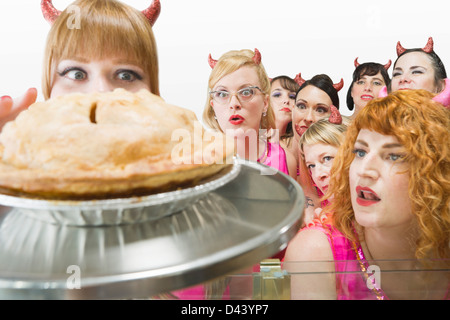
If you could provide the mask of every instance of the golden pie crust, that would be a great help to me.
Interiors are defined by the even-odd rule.
[[[108,93],[71,94],[36,103],[23,112],[14,120],[5,125],[0,135],[0,192],[5,194],[48,199],[104,199],[152,194],[194,185],[198,182],[216,175],[233,164],[234,146],[225,135],[214,133],[214,139],[204,139],[205,131],[192,111],[168,104],[159,97],[144,89],[134,94],[120,88]]]

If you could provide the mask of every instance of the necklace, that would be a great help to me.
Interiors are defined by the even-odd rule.
[[[354,228],[354,232],[356,239],[352,243],[353,250],[355,251],[356,257],[359,264],[360,268],[363,273],[363,278],[367,286],[367,288],[375,294],[378,300],[387,300],[388,298],[382,290],[378,283],[372,278],[376,276],[372,271],[372,269],[364,255],[363,249],[357,233]],[[367,247],[369,256],[370,252]]]

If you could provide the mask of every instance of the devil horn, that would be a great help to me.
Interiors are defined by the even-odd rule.
[[[358,61],[358,57],[354,60],[354,65],[356,69],[360,64]]]
[[[393,62],[389,59],[388,63],[384,65],[384,69],[387,71],[390,67],[392,63]]]
[[[141,12],[144,14],[144,15],[149,21],[152,27],[154,25],[160,14],[161,10],[161,5],[159,0],[153,0],[152,4],[146,9]]]
[[[305,80],[301,77],[301,73],[299,73],[295,76],[294,80],[300,87],[304,84],[306,80]]]
[[[51,24],[53,24],[60,14],[61,12],[54,7],[52,3],[52,0],[42,0],[41,3],[41,8],[44,18]]]
[[[210,53],[208,57],[208,62],[211,68],[214,69],[215,65],[217,64],[217,60],[214,60],[211,55]]]
[[[427,53],[431,53],[433,51],[434,43],[432,37],[429,37],[429,38],[426,45],[422,50]]]
[[[329,122],[335,124],[342,124],[342,117],[338,109],[333,105],[330,106],[331,112],[329,119]]]
[[[343,88],[344,84],[344,82],[342,78],[341,77],[341,81],[339,83],[335,84],[333,84],[333,86],[338,92]]]
[[[253,58],[252,58],[254,62],[258,65],[261,63],[261,54],[258,49],[255,48],[255,52]]]
[[[397,56],[399,56],[407,50],[400,44],[400,40],[399,42],[398,40],[396,48],[397,54]]]

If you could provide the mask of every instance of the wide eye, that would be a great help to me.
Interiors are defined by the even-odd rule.
[[[326,113],[330,110],[327,107],[323,106],[319,106],[316,108],[316,112],[322,114]]]
[[[239,91],[239,95],[243,97],[247,97],[247,98],[252,96],[254,94],[254,90],[251,88],[245,88]]]
[[[69,70],[63,73],[63,75],[70,79],[75,80],[83,80],[87,78],[87,74],[83,71],[78,69],[71,69],[73,70]]]
[[[227,99],[229,95],[229,93],[225,91],[216,91],[214,92],[213,93],[213,97],[214,99],[223,100]]]
[[[306,105],[302,102],[300,102],[296,104],[296,107],[299,109],[304,110],[306,109]]]
[[[136,78],[133,73],[125,71],[120,71],[122,72],[117,73],[117,77],[119,80],[128,81],[134,81]]]
[[[116,71],[115,76],[118,80],[130,82],[132,82],[136,80],[142,80],[143,78],[138,72],[131,70],[125,69],[121,69]]]

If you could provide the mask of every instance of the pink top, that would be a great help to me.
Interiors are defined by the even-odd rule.
[[[377,285],[372,272],[368,273],[369,264],[365,257],[356,233],[355,234],[357,240],[353,242],[346,237],[332,225],[315,222],[314,226],[306,227],[308,229],[316,229],[326,234],[332,250],[335,262],[337,300],[381,300],[388,299],[382,290]]]
[[[267,142],[267,157],[262,163],[268,166],[270,166],[288,175],[289,175],[289,173],[287,165],[286,154],[283,148],[277,143],[275,143]],[[258,162],[260,162],[259,159]]]
[[[356,231],[353,230],[356,241],[351,241],[332,225],[328,224],[322,224],[314,220],[314,225],[304,228],[318,230],[326,234],[332,250],[334,259],[336,275],[336,291],[338,300],[387,300],[389,299],[378,284],[376,282],[376,277],[373,270],[371,271],[370,265],[365,257]],[[447,289],[444,300],[449,299],[449,290]]]

